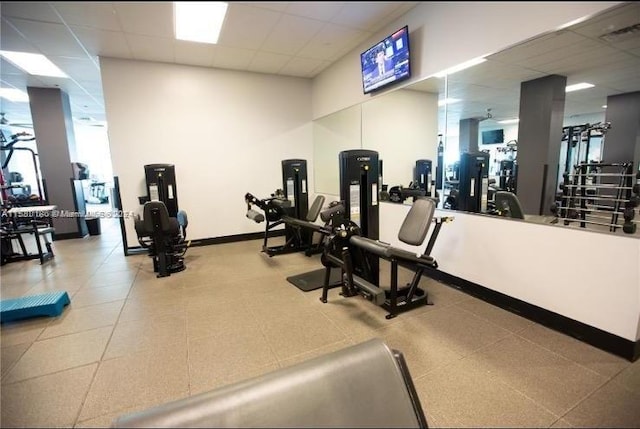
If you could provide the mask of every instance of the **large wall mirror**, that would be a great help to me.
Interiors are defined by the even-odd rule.
[[[351,128],[350,142],[335,140],[329,144],[315,139],[314,168],[317,176],[325,173],[332,176],[326,180],[316,177],[316,192],[338,195],[337,152],[360,147],[378,151],[383,162],[383,184],[408,186],[413,179],[416,159],[432,159],[435,173],[438,143],[442,139],[444,148],[444,182],[439,194],[441,208],[451,188],[447,185],[458,180],[460,153],[468,149],[468,130],[474,133],[477,150],[488,153],[488,181],[493,191],[507,188],[519,199],[527,198],[516,179],[505,182],[505,170],[511,160],[518,169],[526,159],[518,156],[518,143],[525,129],[519,121],[522,84],[554,75],[566,78],[566,85],[585,83],[594,85],[584,89],[564,92],[563,109],[555,131],[558,141],[547,146],[553,149],[552,164],[548,166],[549,185],[561,199],[563,172],[573,173],[575,164],[582,161],[607,163],[634,162],[632,174],[638,171],[640,150],[640,4],[630,1],[578,24],[528,41],[487,57],[486,61],[442,78],[430,78],[373,98],[366,102],[316,121],[316,125],[340,123],[342,129]],[[610,228],[612,204],[603,200],[591,200],[586,223],[561,221],[548,209],[523,212],[524,221],[540,222],[560,227],[571,227],[640,237],[640,233],[624,234],[621,228]],[[604,179],[602,184],[585,190],[597,196],[614,184]],[[626,111],[626,116],[612,110],[612,101],[624,99],[615,109]],[[313,137],[329,134],[324,126]],[[568,130],[579,133],[569,141]],[[583,131],[583,125],[594,128],[593,132]],[[624,145],[631,145],[631,149],[617,150]],[[640,220],[637,208],[634,222]],[[622,225],[622,206],[618,223]],[[601,169],[606,176],[613,171]],[[604,124],[604,130],[598,129],[597,124]],[[348,128],[344,121],[352,121]]]

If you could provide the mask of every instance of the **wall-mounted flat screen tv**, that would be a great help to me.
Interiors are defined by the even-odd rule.
[[[488,130],[482,132],[482,144],[497,144],[504,143],[504,129],[496,129],[494,130]]]
[[[363,88],[365,94],[378,90],[400,81],[407,79],[411,76],[410,63],[410,55],[408,26],[404,26],[373,46],[361,53],[361,65]]]

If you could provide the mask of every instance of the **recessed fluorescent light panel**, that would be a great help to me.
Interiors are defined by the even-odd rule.
[[[31,75],[55,77],[67,78],[68,76],[47,58],[43,55],[39,54],[21,52],[5,51],[0,51],[0,55],[15,65]]]
[[[595,86],[595,85],[589,83],[581,82],[583,83],[579,83],[571,85],[566,86],[565,92],[569,92],[591,88]]]
[[[449,68],[437,73],[433,76],[441,78],[443,77],[471,67],[482,63],[488,60],[483,57],[480,57],[470,60]]]
[[[453,98],[446,98],[438,101],[438,106],[444,106],[450,104],[456,103],[460,101],[462,101],[461,100]]]
[[[18,89],[14,88],[0,88],[0,97],[1,97],[13,102],[29,102],[28,94]]]
[[[517,123],[519,122],[519,118],[514,118],[516,119],[512,119],[497,121],[497,123],[502,124],[512,124]]]
[[[175,38],[181,40],[213,44],[217,43],[226,13],[228,5],[226,2],[174,2]]]

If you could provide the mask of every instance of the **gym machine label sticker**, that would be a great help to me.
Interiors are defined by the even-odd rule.
[[[372,185],[372,189],[371,193],[372,197],[372,206],[376,206],[378,201],[378,190],[377,183],[373,183]]]
[[[481,212],[486,212],[487,210],[488,196],[488,178],[483,178],[482,180],[482,184],[481,205]]]
[[[471,178],[470,181],[470,197],[474,197],[475,195],[475,178]]]
[[[150,200],[153,201],[159,201],[159,197],[158,186],[156,185],[152,185],[149,187],[150,195]]]
[[[302,193],[305,194],[307,193],[306,186],[306,180],[302,180]]]
[[[360,219],[360,184],[350,184],[350,193],[349,197],[350,207],[350,220],[357,224],[359,227]]]
[[[174,199],[173,185],[168,185],[168,199]]]
[[[294,180],[288,177],[287,182],[287,197],[291,202],[291,207],[295,207],[296,204],[295,199],[294,184]]]
[[[428,195],[431,195],[431,181],[432,183],[431,173],[428,173],[427,175],[426,190]]]

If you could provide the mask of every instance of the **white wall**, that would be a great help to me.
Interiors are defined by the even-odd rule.
[[[442,271],[578,321],[632,341],[640,340],[640,239],[587,231],[458,212],[436,211],[436,216],[454,216],[454,221],[443,225],[432,253]],[[380,240],[410,250],[422,251],[425,249],[408,246],[397,239],[397,233],[410,207],[402,204],[381,203],[380,208]]]
[[[437,95],[423,92],[404,90],[399,90],[362,104],[362,148],[379,152],[379,159],[383,160],[383,181],[390,186],[402,185],[407,187],[413,179],[416,159],[431,159],[435,165],[437,157],[438,134]]]
[[[201,239],[262,231],[265,224],[256,224],[246,218],[245,193],[249,192],[260,198],[267,198],[276,188],[282,188],[281,160],[294,158],[307,159],[308,189],[313,189],[313,179],[310,80],[304,79],[158,63],[106,58],[101,58],[101,69],[114,175],[119,177],[124,211],[141,211],[137,196],[146,194],[144,182],[144,164],[167,163],[176,165],[178,206],[187,212],[189,217],[188,238]],[[138,245],[132,220],[126,220],[128,245]]]
[[[412,76],[403,86],[422,80],[440,71],[473,58],[494,53],[542,34],[559,29],[580,18],[585,18],[624,2],[567,2],[423,2],[361,44],[314,79],[312,91],[313,117],[318,118],[352,105],[360,103],[377,95],[363,95],[360,65],[360,53],[403,25],[409,25]]]

